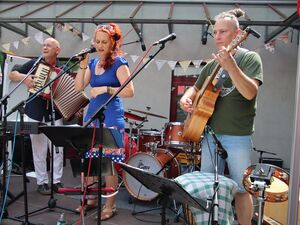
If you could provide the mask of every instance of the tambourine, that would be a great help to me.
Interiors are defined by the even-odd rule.
[[[271,168],[272,173],[271,176],[270,183],[265,189],[265,201],[270,202],[283,202],[287,200],[288,200],[289,173],[279,167],[273,165],[267,164],[256,164],[250,166],[245,170],[243,178],[243,185],[247,192],[257,197],[259,196],[259,191],[255,190],[255,188],[253,188],[253,184],[250,178],[252,174],[253,171],[262,165],[266,166]]]

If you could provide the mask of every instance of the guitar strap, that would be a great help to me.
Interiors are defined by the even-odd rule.
[[[221,74],[220,75],[216,84],[214,85],[213,90],[214,91],[216,91],[220,89],[225,81],[229,78],[229,75],[227,71],[226,70],[222,70]],[[235,54],[234,57],[235,60],[238,66],[240,64],[241,60],[245,54],[245,53],[249,51],[248,49],[242,48],[238,48],[238,49]]]

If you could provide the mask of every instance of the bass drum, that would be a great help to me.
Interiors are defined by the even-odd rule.
[[[172,152],[166,149],[157,148],[155,151],[155,156],[149,153],[139,152],[132,156],[128,159],[127,164],[138,168],[146,170],[151,173],[156,174],[160,171],[159,176],[164,177],[170,178],[174,178],[180,175],[180,168],[179,164],[177,160],[172,153]],[[126,188],[131,195],[136,198],[140,200],[146,201],[150,201],[157,197],[158,194],[148,189],[144,186],[138,181],[130,175],[123,170],[123,180]]]

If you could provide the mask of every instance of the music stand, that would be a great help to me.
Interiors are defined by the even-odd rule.
[[[40,131],[44,133],[54,144],[56,146],[66,147],[70,147],[76,149],[83,159],[85,153],[91,146],[91,140],[93,135],[94,129],[93,127],[87,127],[64,125],[66,126],[39,126]],[[106,148],[123,148],[122,134],[115,129],[109,128],[103,128],[103,139],[104,141],[103,146]],[[102,166],[101,164],[101,169],[98,170],[102,176],[107,175],[111,175],[113,171],[111,163],[110,164],[108,160],[104,160]],[[96,127],[95,141],[95,145],[97,145],[99,140],[98,139],[101,129]]]
[[[161,213],[161,225],[166,225],[166,210],[167,204],[171,198],[184,204],[186,204],[192,207],[198,208],[203,210],[209,212],[210,208],[206,208],[206,201],[196,198],[192,196],[179,184],[174,180],[159,176],[138,168],[120,162],[119,165],[123,169],[146,187],[151,190],[161,195],[162,199],[161,204],[162,204]]]

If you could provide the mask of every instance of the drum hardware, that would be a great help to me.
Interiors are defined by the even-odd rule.
[[[259,163],[264,163],[262,161],[263,159],[262,154],[264,153],[274,155],[276,155],[276,153],[269,152],[267,151],[259,150],[254,147],[253,146],[253,150],[260,153],[259,159]]]
[[[135,109],[129,109],[127,110],[132,111],[147,115],[160,118],[167,119],[167,117],[161,115],[148,112],[144,111]],[[152,107],[147,107],[147,110],[149,111],[151,108]]]
[[[258,221],[258,225],[263,224],[263,220],[264,208],[265,201],[270,202],[282,202],[288,200],[288,196],[289,174],[279,167],[273,165],[267,164],[263,164],[259,163],[254,165],[249,166],[244,173],[243,184],[245,188],[249,193],[257,198],[259,204]]]

